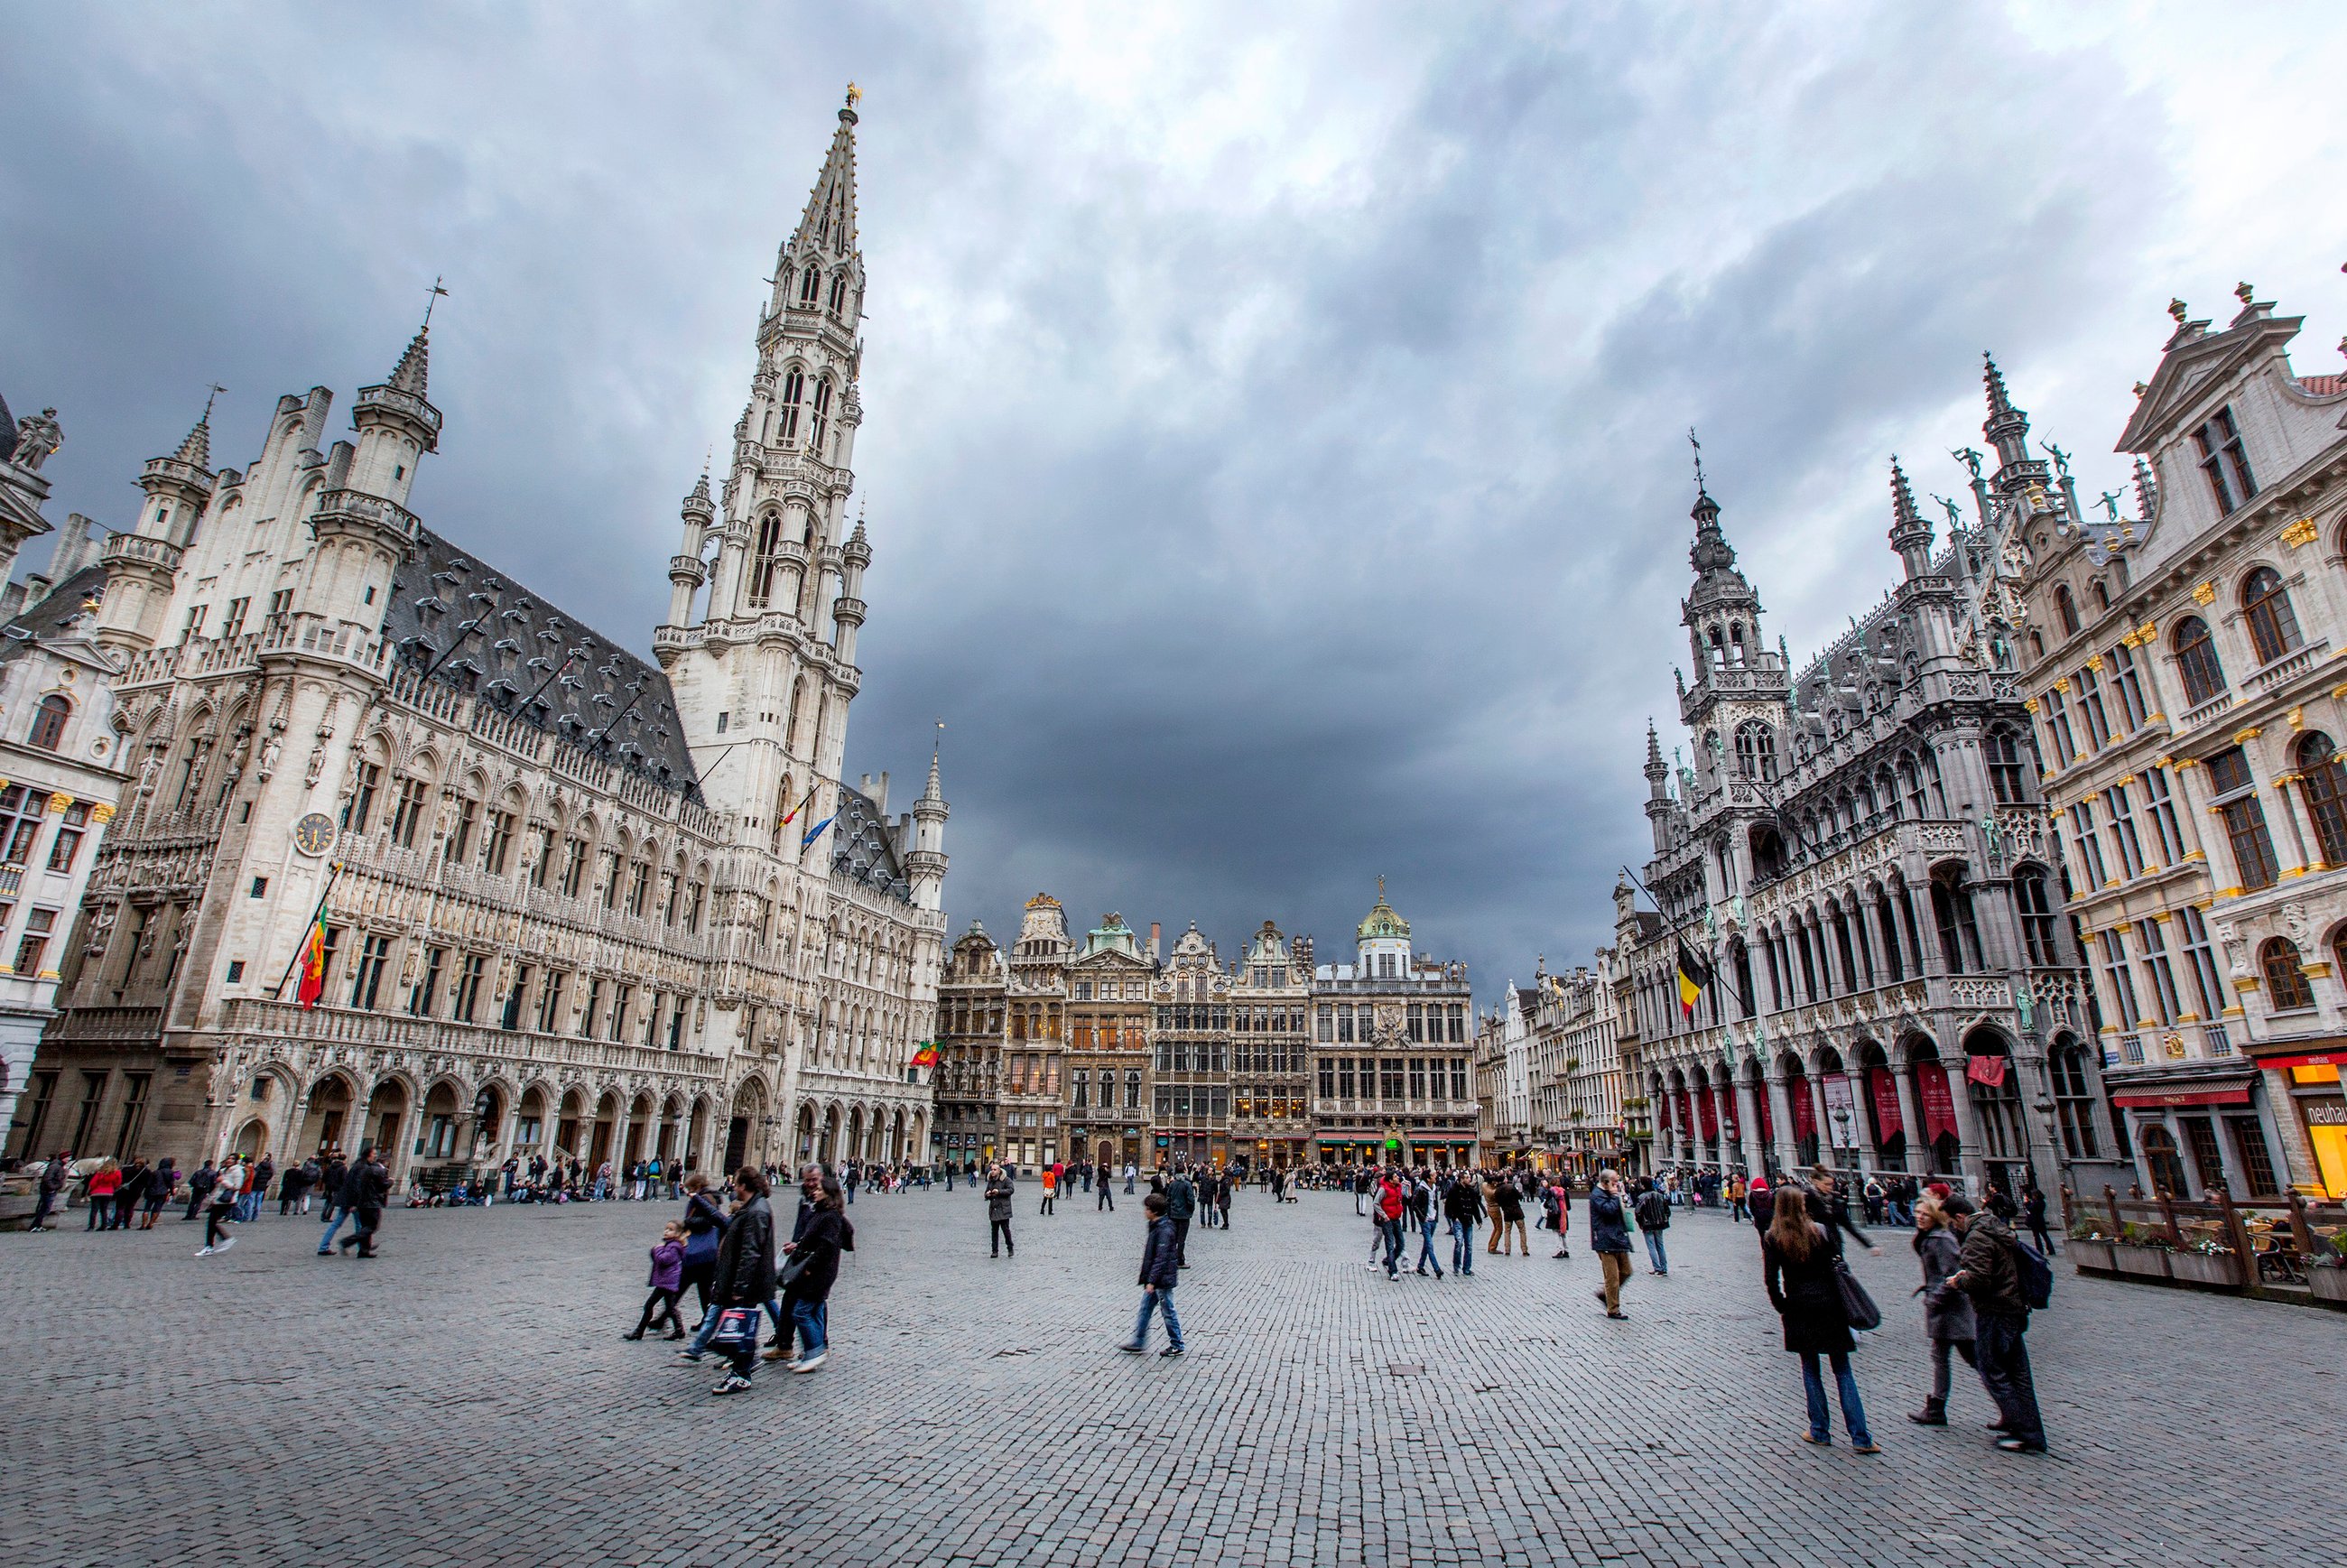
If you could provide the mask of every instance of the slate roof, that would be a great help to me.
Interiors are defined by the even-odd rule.
[[[427,529],[420,530],[415,553],[395,575],[384,623],[401,664],[559,736],[658,785],[701,801],[698,777],[664,672],[522,587],[511,577]]]
[[[81,614],[84,601],[102,597],[108,576],[102,565],[92,565],[77,571],[26,612],[0,630],[0,662],[16,656],[36,641],[58,635],[69,620]]]
[[[898,861],[888,825],[871,798],[842,784],[836,820],[833,823],[834,836],[833,869],[845,869],[867,885],[909,901],[909,886]]]

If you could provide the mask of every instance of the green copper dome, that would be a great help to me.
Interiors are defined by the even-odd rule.
[[[1397,938],[1407,940],[1410,933],[1409,926],[1388,903],[1385,894],[1383,878],[1379,877],[1378,900],[1369,913],[1357,927],[1357,938],[1363,941],[1383,938]]]

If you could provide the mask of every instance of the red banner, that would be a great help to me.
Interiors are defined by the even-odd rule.
[[[1868,1080],[1872,1096],[1879,1139],[1886,1143],[1891,1135],[1904,1131],[1895,1081],[1888,1067],[1875,1066],[1868,1069]]]
[[[1764,1148],[1774,1148],[1773,1112],[1770,1095],[1764,1081],[1755,1095],[1761,1124],[1761,1136]]]
[[[1935,1062],[1921,1064],[1916,1069],[1915,1082],[1926,1142],[1935,1142],[1943,1135],[1956,1136],[1958,1132],[1951,1087],[1944,1068]]]
[[[1684,1132],[1690,1141],[1696,1136],[1697,1126],[1694,1098],[1691,1091],[1684,1090],[1679,1093],[1684,1115],[1682,1125]]]
[[[1706,1141],[1715,1140],[1717,1135],[1717,1113],[1716,1091],[1707,1085],[1698,1103],[1702,1123],[1702,1135]]]
[[[2009,1061],[2005,1056],[1994,1054],[1978,1054],[1968,1057],[1965,1071],[1966,1080],[1991,1088],[2002,1087],[2005,1081]]]
[[[1817,1132],[1815,1103],[1809,1082],[1806,1077],[1789,1079],[1786,1089],[1792,1106],[1795,1142],[1816,1137]]]

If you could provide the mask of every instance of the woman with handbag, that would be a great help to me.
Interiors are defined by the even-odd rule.
[[[1763,1234],[1764,1281],[1771,1304],[1782,1318],[1785,1350],[1800,1355],[1809,1416],[1808,1442],[1830,1446],[1830,1415],[1819,1359],[1826,1358],[1833,1372],[1845,1424],[1855,1452],[1870,1455],[1880,1451],[1870,1435],[1849,1358],[1854,1347],[1850,1306],[1845,1302],[1839,1236],[1812,1220],[1805,1203],[1783,1200],[1773,1204],[1768,1225]]]
[[[761,1309],[774,1296],[776,1279],[776,1255],[766,1179],[757,1166],[745,1164],[733,1176],[736,1204],[722,1238],[712,1287],[720,1323],[710,1343],[732,1361],[731,1371],[711,1392],[723,1396],[749,1389],[758,1346]]]
[[[708,1178],[698,1170],[687,1175],[683,1184],[688,1201],[683,1223],[687,1235],[681,1287],[696,1291],[702,1319],[693,1326],[699,1331],[712,1311],[711,1283],[714,1275],[720,1241],[726,1224],[726,1216],[708,1191]]]
[[[794,1374],[813,1373],[822,1366],[827,1354],[827,1296],[838,1273],[841,1252],[853,1246],[853,1227],[844,1215],[843,1191],[838,1179],[825,1177],[819,1196],[780,1276],[784,1304],[802,1350],[784,1364]]]

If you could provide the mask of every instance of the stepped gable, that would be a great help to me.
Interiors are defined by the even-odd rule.
[[[401,665],[516,716],[662,787],[701,802],[698,776],[665,674],[492,567],[427,529],[419,530],[415,552],[395,575],[384,624]]]

